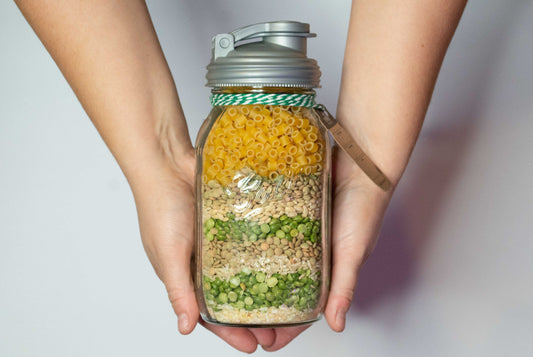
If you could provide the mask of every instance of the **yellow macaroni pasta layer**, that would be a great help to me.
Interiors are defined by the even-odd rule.
[[[210,132],[204,149],[203,180],[207,182],[214,179],[225,185],[229,184],[237,171],[247,166],[262,176],[274,179],[279,175],[292,176],[300,173],[307,174],[313,174],[322,171],[324,146],[324,141],[318,127],[314,124],[308,109],[299,107],[291,107],[260,105],[229,106],[215,123]]]

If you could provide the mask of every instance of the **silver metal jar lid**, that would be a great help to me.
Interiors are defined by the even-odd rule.
[[[309,32],[309,24],[291,21],[275,21],[256,24],[240,28],[230,33],[216,35],[213,39],[212,59],[207,68],[207,87],[251,86],[286,87],[313,88],[319,87],[319,82],[321,73],[316,60],[307,58],[306,54],[308,37],[316,37],[316,34]],[[252,42],[253,39],[260,39]]]

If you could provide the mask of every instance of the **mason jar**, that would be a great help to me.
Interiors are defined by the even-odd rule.
[[[208,86],[212,87],[212,109],[200,130],[196,144],[196,221],[195,288],[202,318],[207,322],[233,326],[261,327],[309,324],[321,318],[328,295],[330,272],[330,197],[331,141],[326,129],[321,123],[314,107],[315,88],[319,85],[320,73],[317,62],[306,57],[306,39],[311,36],[308,24],[284,21],[255,24],[213,38],[213,56],[208,68]]]

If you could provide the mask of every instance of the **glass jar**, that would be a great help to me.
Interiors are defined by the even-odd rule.
[[[196,281],[202,316],[208,322],[245,325],[280,325],[309,323],[318,319],[324,308],[329,284],[330,156],[330,139],[311,108],[292,106],[255,104],[251,105],[230,105],[213,109],[199,135],[197,145],[197,277]],[[254,89],[268,94],[282,90],[278,88]],[[235,91],[231,88],[222,91]]]
[[[196,144],[196,225],[195,286],[202,319],[208,322],[234,326],[262,327],[307,324],[317,320],[323,312],[328,295],[330,271],[330,195],[331,141],[312,106],[319,73],[316,61],[307,59],[302,41],[311,36],[306,23],[276,22],[254,25],[215,37],[213,59],[208,69],[208,80],[216,79],[213,85],[214,106],[199,132]],[[235,42],[255,37],[263,38],[262,43],[245,44],[236,48]],[[301,69],[307,65],[312,71],[302,72],[294,71],[286,72],[288,63]],[[266,57],[265,63],[258,74],[258,63]],[[226,51],[224,39],[228,39],[231,50]],[[235,62],[239,63],[241,70],[234,72]],[[286,83],[274,73],[281,73]]]

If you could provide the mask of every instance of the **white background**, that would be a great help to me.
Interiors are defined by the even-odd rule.
[[[444,63],[422,133],[406,173],[387,214],[378,247],[363,270],[344,334],[332,333],[322,320],[276,355],[285,356],[533,356],[533,239],[533,158],[533,1],[471,0]],[[189,336],[180,336],[163,287],[153,273],[140,242],[133,199],[123,175],[48,54],[11,1],[1,1],[0,14],[0,357],[42,356],[165,356],[192,355],[231,356],[240,354],[200,326]],[[174,75],[193,138],[210,108],[204,74],[210,56],[211,36],[256,22],[287,19],[309,22],[319,38],[309,40],[309,56],[317,59],[323,72],[319,101],[335,111],[350,1],[267,1],[152,1],[148,3],[163,48]]]

